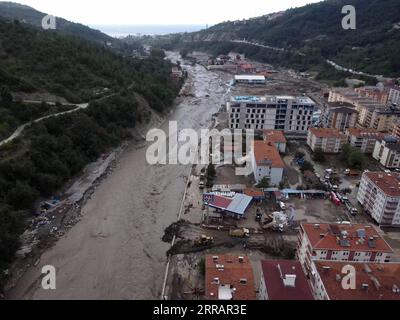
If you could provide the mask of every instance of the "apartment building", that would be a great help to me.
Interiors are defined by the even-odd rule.
[[[390,130],[391,135],[396,137],[400,138],[400,119],[398,119],[394,124],[393,122],[392,128]]]
[[[337,129],[323,128],[311,128],[308,133],[307,142],[308,146],[310,147],[313,152],[319,150],[325,153],[340,153],[342,147],[347,141],[346,135],[342,133]]]
[[[312,262],[323,260],[355,262],[364,262],[381,263],[390,262],[393,254],[393,250],[372,225],[358,224],[305,224],[301,224],[297,248],[297,256],[306,274],[312,275]]]
[[[362,205],[365,211],[379,224],[387,226],[400,226],[400,173],[370,172],[365,172],[362,176],[357,197],[358,202]]]
[[[344,131],[349,128],[353,128],[356,126],[358,118],[358,113],[355,108],[355,106],[349,103],[345,102],[329,102],[325,107],[322,117],[322,123],[325,128],[330,128],[337,129],[341,131]]]
[[[383,86],[384,87],[372,86],[368,86],[364,87],[356,88],[353,90],[360,95],[358,96],[370,98],[377,102],[382,104],[385,105],[388,103],[389,95],[389,90]]]
[[[205,300],[256,300],[255,283],[251,262],[247,256],[221,255],[206,255],[205,296]]]
[[[306,277],[299,261],[285,260],[269,260],[267,261],[262,261],[261,266],[262,272],[259,289],[259,300],[314,300],[310,285]]]
[[[385,134],[381,133],[374,129],[364,128],[351,128],[346,130],[346,135],[349,143],[352,147],[360,149],[363,153],[368,154],[373,154],[377,140],[384,138]]]
[[[400,105],[400,87],[398,86],[394,86],[390,88],[389,93],[388,101],[391,103],[395,104]]]
[[[315,104],[310,98],[306,97],[278,96],[233,96],[227,104],[227,109],[229,116],[229,128],[234,129],[247,129],[262,130],[266,129],[275,130],[281,130],[285,132],[307,133],[312,124],[312,118],[315,108]]]
[[[331,261],[314,261],[313,266],[313,271],[310,277],[310,281],[315,299],[318,300],[400,300],[400,263],[387,263],[383,264],[377,263],[362,263],[358,262],[354,263]],[[348,271],[345,272],[350,265],[353,268],[355,273],[354,283],[355,287],[347,289],[343,287],[342,281],[349,282],[344,279]]]
[[[354,105],[358,114],[358,123],[363,127],[376,129],[380,132],[386,132],[390,130],[395,122],[400,118],[400,111],[394,108],[389,107],[370,98],[360,96],[355,90],[339,88],[330,91],[328,101],[331,102],[346,102]]]
[[[282,182],[285,165],[276,147],[273,142],[258,141],[254,141],[254,145],[251,152],[251,158],[255,180],[258,183],[265,178],[269,180],[271,185],[278,186]]]
[[[400,144],[397,137],[387,136],[383,138],[376,141],[375,146],[372,157],[379,162],[383,167],[390,169],[395,169],[400,168]]]

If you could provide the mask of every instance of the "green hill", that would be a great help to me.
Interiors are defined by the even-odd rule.
[[[353,69],[361,70],[368,73],[399,77],[400,66],[400,1],[396,0],[327,0],[322,2],[288,10],[282,13],[263,16],[247,20],[221,23],[210,28],[199,32],[162,39],[165,45],[184,46],[190,49],[194,48],[207,49],[214,53],[218,51],[238,50],[247,53],[250,57],[260,60],[298,68],[308,68],[320,63],[326,59],[331,59],[338,63]],[[357,30],[343,30],[341,22],[344,16],[341,12],[343,5],[355,5],[357,16]],[[288,49],[287,53],[277,52],[257,47],[229,42],[230,40],[243,40]]]

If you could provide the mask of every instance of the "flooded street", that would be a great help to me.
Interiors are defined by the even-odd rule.
[[[31,267],[8,296],[9,299],[159,299],[165,270],[166,252],[170,246],[160,240],[165,228],[176,221],[187,178],[191,170],[191,166],[172,165],[160,166],[152,166],[146,163],[146,150],[149,143],[145,147],[138,149],[133,147],[126,150],[119,160],[113,174],[103,181],[82,210],[83,219],[50,249],[43,254],[37,267]],[[188,83],[193,85],[193,97],[179,98],[179,103],[171,114],[168,120],[178,121],[178,129],[191,128],[196,130],[209,127],[212,114],[218,111],[228,89],[227,82],[230,76],[207,71],[203,66],[184,66],[189,73]],[[57,273],[56,284],[58,289],[46,291],[41,288],[41,268],[45,265],[52,265],[56,267]],[[160,126],[168,134],[168,121]],[[176,54],[169,53],[172,58],[177,58]]]

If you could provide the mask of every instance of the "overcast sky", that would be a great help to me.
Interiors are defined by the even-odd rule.
[[[72,21],[90,25],[106,24],[115,25],[155,24],[159,25],[170,24],[213,24],[224,21],[248,18],[283,10],[288,8],[301,6],[310,3],[318,2],[321,0],[215,0],[111,0],[13,0],[31,6],[40,11],[65,18]]]

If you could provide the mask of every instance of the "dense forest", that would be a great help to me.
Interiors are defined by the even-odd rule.
[[[31,217],[38,199],[56,194],[68,180],[76,176],[90,162],[96,160],[104,153],[119,145],[123,141],[131,138],[131,129],[140,123],[146,123],[151,115],[149,108],[160,113],[166,112],[172,104],[182,84],[170,80],[171,63],[165,59],[164,51],[154,49],[147,58],[140,59],[125,58],[114,51],[80,38],[44,31],[15,22],[0,22],[0,124],[5,132],[9,132],[9,127],[67,107],[59,105],[51,106],[44,104],[29,105],[14,100],[13,93],[17,91],[50,91],[70,101],[90,101],[89,107],[83,110],[44,120],[27,128],[22,136],[0,147],[0,283],[5,268],[13,261],[14,255],[19,246],[19,236],[26,226],[26,221]],[[93,89],[109,87],[106,95],[101,100],[93,94]]]
[[[0,21],[0,83],[7,85],[11,91],[21,91],[30,92],[37,91],[48,92],[65,98],[71,102],[86,102],[95,97],[98,92],[106,89],[114,91],[122,87],[128,87],[134,84],[140,87],[148,87],[157,84],[158,78],[151,75],[142,77],[145,70],[138,70],[142,63],[133,59],[126,59],[119,53],[78,37],[64,35],[51,31],[45,31],[16,22]]]
[[[281,14],[269,15],[247,20],[221,23],[205,30],[199,32],[160,37],[157,39],[159,46],[172,48],[183,47],[191,50],[206,49],[214,53],[225,52],[232,50],[245,53],[251,58],[283,66],[288,66],[298,69],[308,69],[322,64],[325,59],[330,59],[346,67],[373,74],[398,77],[400,72],[400,62],[398,58],[400,54],[400,0],[327,0],[319,3],[308,5],[300,8],[290,9]],[[342,25],[342,9],[343,5],[354,5],[356,9],[356,30],[343,30]],[[243,40],[287,49],[284,53],[253,46],[229,42],[233,40]]]

